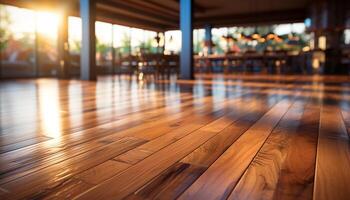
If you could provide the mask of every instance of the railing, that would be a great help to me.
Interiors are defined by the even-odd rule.
[[[137,73],[141,72],[146,73],[178,73],[179,69],[179,55],[148,54],[144,54],[139,56],[131,55],[123,56],[115,59],[115,63],[111,66],[97,66],[97,70],[98,74],[108,74],[129,73]],[[79,75],[80,67],[80,59],[79,55],[75,55],[70,57],[70,65],[69,70],[71,75]]]
[[[232,72],[266,73],[275,74],[295,74],[304,73],[302,74],[320,73],[323,66],[319,66],[316,68],[312,66],[313,54],[312,52],[305,52],[294,54],[284,51],[276,51],[274,52],[270,52],[258,53],[254,52],[240,53],[225,55],[195,56],[195,64],[197,72],[212,72],[219,71],[227,73]]]

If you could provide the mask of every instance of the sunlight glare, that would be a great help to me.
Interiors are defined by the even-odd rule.
[[[40,83],[39,88],[39,97],[40,113],[42,121],[42,129],[46,135],[53,138],[57,138],[59,139],[61,135],[61,125],[60,110],[60,106],[58,100],[59,99],[58,86],[57,82],[46,82],[44,81]]]
[[[50,38],[56,38],[57,36],[59,21],[59,16],[57,13],[51,12],[42,11],[38,11],[37,13],[36,11],[37,25],[37,29],[38,33],[42,34]]]

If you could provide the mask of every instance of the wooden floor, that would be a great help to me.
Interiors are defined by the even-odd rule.
[[[169,80],[156,81],[151,76],[141,80],[126,76],[105,76],[94,82],[48,79],[0,81],[0,199],[200,199],[298,199],[335,200],[350,199],[350,77],[247,75],[199,75],[195,81],[178,81],[173,77]]]

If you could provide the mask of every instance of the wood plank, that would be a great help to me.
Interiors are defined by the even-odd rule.
[[[41,195],[44,193],[39,193],[35,196],[31,197],[33,199],[42,199],[51,200],[55,199],[57,200],[68,199],[72,199],[72,197],[76,196],[81,193],[85,192],[88,188],[92,187],[93,186],[79,179],[75,178],[71,178],[66,181],[62,182],[61,184],[50,190],[50,194],[45,196]]]
[[[252,110],[245,113],[243,117],[238,120],[223,130],[216,136],[201,146],[181,160],[181,162],[199,166],[209,167],[228,147],[235,141],[252,125],[265,114],[269,107],[269,106],[265,105],[260,106],[262,107],[257,107]]]
[[[317,152],[314,194],[314,200],[336,199],[341,200],[349,199],[350,195],[349,185],[350,187],[350,175],[349,171],[350,167],[350,142],[339,108],[333,106],[323,105],[321,112],[319,135]]]
[[[218,157],[243,133],[252,125],[269,109],[264,103],[263,106],[254,108],[252,111],[248,111],[244,116],[223,130],[217,135],[209,140],[184,158],[169,168],[164,172],[134,193],[128,196],[128,199],[160,199],[164,198],[169,199],[175,199],[195,181]]]
[[[50,191],[45,194],[41,194],[40,198],[45,199],[72,199],[75,197],[91,188],[97,184],[104,181],[113,176],[118,174],[130,166],[130,165],[124,163],[111,160],[105,162],[89,169],[78,174],[64,182],[59,186]]]
[[[81,173],[75,176],[77,178],[84,181],[85,182],[94,185],[98,184],[107,179],[121,172],[127,168],[131,166],[130,165],[125,163],[111,160],[109,160],[105,162]]]
[[[348,177],[345,173],[349,166],[350,82],[350,77],[328,76],[318,76],[202,74],[196,76],[196,80],[156,80],[151,76],[143,81],[135,81],[134,76],[101,76],[97,82],[84,82],[77,80],[38,79],[34,80],[1,80],[0,88],[0,199],[73,199],[78,197],[92,199],[96,195],[102,198],[156,199],[174,199],[194,187],[201,178],[209,176],[208,180],[201,189],[205,192],[220,193],[224,198],[273,199],[316,199],[321,198],[342,199],[347,193]],[[293,105],[268,136],[261,132],[274,124],[265,123],[253,134],[248,130],[266,113],[266,109],[282,100]],[[316,140],[319,126],[318,119],[320,103],[323,103],[323,111],[328,113],[323,120],[323,132],[319,129],[319,133],[327,136],[320,141]],[[233,153],[226,163],[222,163],[217,175],[210,170],[226,156],[227,152]],[[319,185],[313,184],[318,178],[313,179],[316,162],[316,146],[318,142]],[[218,187],[207,173],[215,174],[215,178],[221,180],[226,173],[226,179],[220,182],[229,187]],[[268,115],[273,122],[280,114]],[[230,172],[233,166],[236,173],[232,179]],[[304,109],[303,104],[309,98],[309,102]],[[229,181],[236,181],[232,188]],[[319,197],[313,191],[320,190]],[[256,153],[253,157],[245,156],[254,154],[252,148]],[[211,195],[206,195],[204,199],[210,199]],[[47,135],[53,138],[46,141]],[[291,104],[296,99],[297,103]],[[236,150],[230,150],[235,146]]]
[[[115,163],[119,163],[125,166],[125,168],[119,169],[120,168],[119,164],[117,170],[113,170],[109,169],[109,164],[105,163],[92,168],[82,173],[83,174],[87,173],[92,175],[87,179],[83,177],[82,180],[88,183],[92,183],[89,179],[93,179],[93,185],[94,184],[98,184],[105,180],[114,176],[118,174],[126,168],[130,166],[131,163],[134,164],[155,152],[168,144],[176,141],[189,134],[189,133],[198,129],[211,121],[213,121],[224,114],[219,108],[220,115],[215,115],[212,117],[205,116],[201,116],[200,121],[196,122],[192,116],[191,124],[186,124],[160,137],[155,139],[127,152],[120,155],[120,156],[115,157],[124,162],[119,162],[115,161]],[[101,176],[97,176],[95,175],[99,173],[104,175],[102,175],[103,178],[97,178]],[[81,180],[81,174],[74,176]],[[140,151],[143,151],[147,149],[147,153],[140,153]],[[67,189],[61,186],[60,190],[65,190]],[[215,108],[210,114],[216,113]],[[91,187],[83,189],[89,189],[93,187]],[[123,163],[129,163],[128,165]],[[55,192],[59,192],[57,189]],[[124,158],[126,159],[119,159]]]
[[[209,111],[204,112],[197,116],[195,115],[190,116],[186,121],[185,125],[182,126],[167,134],[138,147],[134,149],[113,159],[124,162],[131,164],[135,164],[140,161],[157,151],[169,144],[170,144],[178,140],[203,126],[221,116],[224,114],[219,108],[219,110],[211,108]],[[241,99],[237,99],[232,102],[226,100],[223,104],[222,102],[223,106],[227,105],[229,103],[233,104],[238,107],[244,104]]]
[[[170,144],[175,142],[189,134],[194,131],[219,118],[225,114],[224,112],[220,112],[215,115],[203,116],[202,115],[198,116],[192,116],[188,119],[186,123],[178,128],[171,131],[138,147],[118,156],[113,160],[115,160],[131,164],[135,164],[140,161],[154,153]],[[216,113],[215,111],[211,114]]]
[[[238,119],[244,113],[237,112],[237,110],[231,112],[227,115],[216,120],[181,139],[162,149],[155,154],[152,155],[132,166],[119,175],[116,176],[106,181],[77,197],[77,199],[89,199],[93,198],[100,199],[113,198],[120,199],[125,197],[136,190],[150,180],[172,165],[212,137],[229,125]],[[115,190],[106,190],[106,185],[115,185]]]
[[[115,160],[120,160],[129,164],[135,164],[151,154],[167,145],[163,142],[174,142],[178,140],[193,131],[223,115],[224,113],[220,107],[216,107],[215,109],[210,109],[207,111],[201,112],[198,116],[196,115],[190,118],[186,124],[177,129],[147,143],[118,156]],[[239,99],[232,101],[226,101],[221,105],[225,105],[229,106],[229,104],[239,107],[245,103]],[[244,114],[244,118],[237,120],[241,122],[251,120],[257,117],[254,114],[254,112],[247,112],[250,114]],[[110,177],[113,176],[113,173],[109,173]],[[198,124],[197,128],[196,126],[197,122]],[[199,116],[198,121],[196,120]],[[248,104],[244,104],[247,106]],[[98,184],[97,182],[94,184]],[[117,173],[114,174],[115,176]]]
[[[266,199],[312,199],[315,160],[319,120],[319,107],[308,106],[304,109],[304,102],[298,102],[291,107],[285,117],[278,126],[269,137],[240,180],[228,199],[255,199],[259,198]]]
[[[343,119],[346,126],[347,131],[349,138],[350,136],[350,108],[341,108],[342,110]]]
[[[154,180],[126,198],[127,199],[175,199],[180,194],[202,174],[207,168],[186,163],[181,162],[177,162],[177,163],[167,170]]]
[[[132,112],[139,111],[145,111],[145,107],[141,103],[139,108],[135,108],[129,101],[128,104],[129,104],[128,109],[125,110],[125,108],[122,104],[117,107],[110,107],[114,109],[107,109],[107,111],[108,115],[103,113],[102,113],[100,108],[98,109],[96,107],[96,101],[94,101],[94,109],[88,112],[84,112],[83,115],[84,120],[80,120],[80,121],[88,125],[83,125],[76,129],[71,128],[69,131],[71,132],[75,132],[80,130],[83,129],[89,128],[96,123],[96,117],[98,116],[100,120],[98,120],[100,125],[104,123],[106,123],[107,122],[101,118],[106,118],[110,121],[114,121],[118,119],[117,116],[113,117],[110,116],[110,114],[116,113],[120,114],[118,116],[125,114],[127,114],[131,110]],[[34,128],[25,128],[24,126],[24,130],[18,131],[20,130],[16,130],[18,135],[18,132],[25,135],[37,135],[37,132],[39,132],[42,130],[34,130],[32,129]],[[165,102],[161,99],[174,98],[171,96],[164,96],[166,97],[159,96],[161,97],[155,99],[157,103],[157,101],[161,103]],[[62,117],[61,116],[62,125],[70,124],[71,123],[66,123],[66,118]],[[9,142],[9,138],[2,138],[1,142],[2,141],[3,141],[7,143]],[[158,107],[163,105],[157,105],[147,104],[146,110],[149,109],[148,105],[153,106],[158,106]],[[64,125],[61,129],[61,130],[65,135],[65,130]],[[34,131],[33,132],[33,133],[28,134],[27,130],[32,130]],[[182,94],[178,96],[180,98],[185,95]],[[194,98],[188,95],[187,95],[189,99]],[[70,121],[75,120],[70,117],[69,118]],[[40,123],[36,126],[40,128]],[[125,111],[121,113],[118,110]],[[84,105],[85,108],[85,101],[83,101]],[[98,114],[97,116],[96,113],[98,110]],[[78,115],[78,119],[80,119],[81,115],[80,118]],[[18,127],[22,127],[22,125]],[[175,98],[177,98],[176,95]],[[129,109],[132,108],[134,109]]]
[[[40,136],[38,137],[37,137],[22,141],[10,144],[4,145],[0,147],[0,154],[15,150],[20,149],[24,147],[30,146],[36,144],[52,139],[52,138],[44,136]]]
[[[4,198],[5,195],[9,195],[9,191],[6,190],[0,187],[0,197],[3,198]]]
[[[128,97],[128,99],[123,99],[123,101],[119,101],[113,100],[106,106],[98,106],[98,108],[96,104],[97,98],[96,100],[95,94],[91,94],[92,99],[84,98],[80,110],[78,108],[78,113],[74,113],[74,106],[69,114],[60,118],[64,125],[70,123],[64,123],[68,120],[73,120],[78,119],[82,117],[87,118],[95,115],[97,110],[100,114],[107,113],[100,116],[107,119],[111,119],[111,114],[113,114],[112,110],[126,112],[135,106],[132,105],[132,97]],[[142,103],[138,109],[132,109],[132,111],[148,109],[150,105],[151,106],[162,106],[160,105],[153,105],[147,104],[147,98],[143,97],[143,95],[138,96],[137,101]],[[164,99],[173,98],[172,96],[164,96],[164,92],[155,92],[156,102],[162,103]],[[187,94],[182,94],[178,97],[187,100],[194,98]],[[37,117],[31,118],[38,122],[38,123],[42,122],[41,115]],[[73,102],[60,102],[63,106],[67,107],[67,104],[69,103],[74,105],[74,100]],[[3,134],[9,133],[13,133],[9,130],[2,130]],[[20,127],[14,126],[16,131],[24,125],[22,123]],[[13,115],[17,117],[21,113],[14,113]],[[62,126],[62,130],[64,133],[65,128]],[[142,105],[147,105],[147,107],[142,107]],[[117,108],[114,104],[118,103]],[[104,121],[101,118],[100,123]],[[103,95],[105,93],[97,93]],[[22,131],[30,131],[24,129]],[[87,122],[86,120],[80,122]],[[15,123],[18,123],[16,119]],[[85,94],[85,92],[82,93]],[[116,112],[114,113],[120,113]],[[25,133],[28,134],[28,132]],[[41,131],[43,130],[38,130]]]
[[[77,153],[82,153],[92,148],[96,148],[105,144],[100,141],[107,141],[112,142],[119,139],[124,136],[132,136],[148,128],[166,126],[170,129],[174,129],[177,127],[171,127],[172,122],[167,122],[170,120],[176,120],[181,117],[185,113],[190,114],[199,107],[193,110],[191,109],[176,114],[169,117],[163,117],[160,121],[157,117],[152,120],[145,119],[137,123],[141,126],[134,126],[131,128],[127,128],[133,125],[128,118],[115,122],[116,126],[122,124],[122,126],[114,127],[108,124],[108,128],[104,126],[103,128],[99,127],[85,131],[81,133],[76,133],[73,135],[79,136],[83,134],[84,138],[77,137],[76,141],[71,141],[72,134],[68,138],[69,145],[64,143],[64,140],[53,140],[40,144],[39,148],[43,147],[43,153],[38,152],[38,150],[33,147],[29,149],[24,148],[19,152],[17,151],[12,154],[7,154],[0,157],[3,162],[0,169],[1,173],[1,183],[12,180],[28,173],[47,166],[47,163],[51,165],[60,161],[60,159],[67,159],[66,151],[74,152],[67,156],[73,156]],[[137,120],[143,115],[139,112],[132,120]],[[97,140],[90,140],[97,137],[96,130],[99,132],[98,136],[103,138]],[[93,138],[86,137],[91,134]],[[9,176],[16,173],[15,177]],[[51,147],[48,152],[47,146]],[[148,122],[146,123],[141,123],[145,120]],[[28,168],[35,168],[32,170],[28,170]],[[88,141],[83,143],[84,139]],[[122,122],[126,122],[125,126]],[[153,116],[145,113],[148,116]],[[35,156],[32,155],[33,151]],[[106,134],[106,137],[102,137]],[[61,138],[65,140],[65,137]],[[24,174],[21,173],[23,170]],[[106,129],[109,131],[104,131]]]
[[[274,196],[275,199],[311,199],[313,195],[313,189],[314,182],[313,182],[315,171],[316,153],[318,132],[320,117],[320,108],[317,106],[307,106],[296,135],[292,139],[288,148],[288,153],[282,166],[282,173],[279,174],[280,178]]]
[[[263,144],[271,132],[289,108],[291,106],[291,102],[283,100],[285,101],[280,102],[269,111],[256,123],[241,136],[219,159],[214,162],[204,174],[179,197],[179,199],[220,199],[227,198],[229,194],[238,181],[241,176]]]
[[[81,154],[70,159],[65,160],[56,165],[51,166],[35,172],[23,177],[16,179],[13,181],[2,185],[3,188],[11,192],[11,198],[15,199],[24,198],[31,198],[40,196],[44,196],[62,184],[62,183],[67,181],[75,175],[90,168],[100,164],[118,155],[144,143],[145,141],[140,139],[127,137],[128,138],[123,138],[117,141],[96,149],[96,150]],[[23,187],[18,188],[18,185],[22,185]]]

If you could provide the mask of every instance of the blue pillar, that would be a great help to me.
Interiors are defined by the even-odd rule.
[[[181,78],[184,79],[194,79],[193,55],[193,27],[192,23],[193,19],[193,0],[180,0],[180,28],[182,35],[182,42],[180,58],[180,62]]]
[[[211,25],[207,25],[205,28],[205,42],[208,48],[208,54],[212,54],[212,34],[211,29],[212,31],[212,27]]]
[[[95,0],[80,0],[80,13],[82,21],[82,36],[80,65],[81,71],[81,80],[96,80],[96,58],[95,51],[96,53],[95,32]]]

